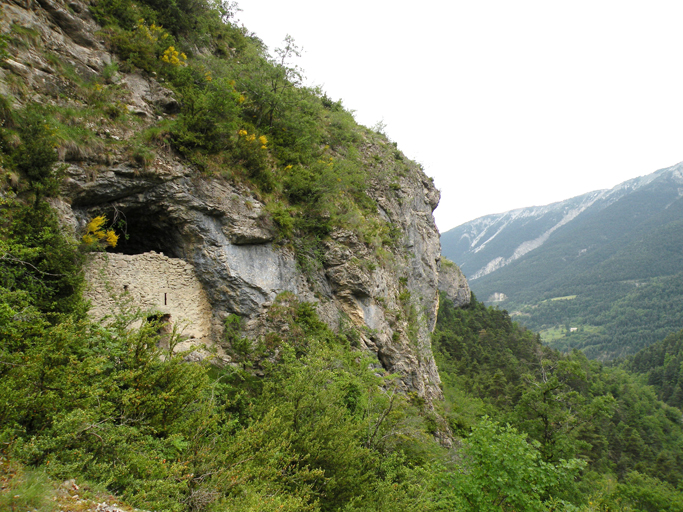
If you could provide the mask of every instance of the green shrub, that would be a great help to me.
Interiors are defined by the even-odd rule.
[[[267,210],[270,214],[278,227],[282,236],[288,238],[292,235],[295,223],[292,210],[280,201],[276,201],[268,204],[267,206]]]
[[[548,510],[549,497],[562,490],[572,488],[575,475],[585,466],[585,462],[574,459],[554,465],[544,463],[538,450],[538,443],[527,443],[526,434],[521,434],[508,425],[503,427],[485,418],[464,443],[464,464],[462,468],[458,468],[446,478],[453,487],[452,491],[460,502],[459,510],[477,512],[496,512],[503,510],[543,511]]]
[[[148,24],[143,17],[136,21],[133,29],[124,29],[116,26],[109,29],[109,35],[111,42],[127,67],[131,71],[136,67],[151,73],[161,69],[163,64],[162,58],[167,50],[171,47],[175,48],[176,43],[171,35],[160,26],[153,23]]]
[[[232,150],[237,139],[239,112],[239,95],[231,85],[223,81],[207,81],[200,86],[192,86],[182,89],[183,101],[182,110],[171,130],[173,144],[182,152],[186,153],[195,149],[200,149],[212,153]]]
[[[58,158],[55,146],[54,130],[50,125],[44,114],[36,107],[30,106],[20,114],[15,114],[18,118],[16,122],[16,130],[21,142],[18,146],[9,152],[8,159],[11,167],[29,180],[29,188],[35,195],[35,203],[38,204],[42,196],[49,196],[57,193],[61,176],[55,168]]]
[[[35,308],[39,311],[53,315],[82,311],[82,307],[76,296],[83,283],[83,278],[80,272],[82,258],[76,250],[76,244],[61,233],[61,227],[54,212],[43,202],[30,206],[15,200],[5,200],[0,203],[0,293],[3,297],[3,302],[20,311],[22,307]],[[5,325],[0,324],[0,333]]]

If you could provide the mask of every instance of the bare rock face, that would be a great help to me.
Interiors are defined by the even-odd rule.
[[[120,85],[125,87],[131,92],[128,106],[128,110],[137,115],[153,117],[156,110],[170,114],[176,113],[180,111],[180,105],[170,90],[163,87],[155,81],[149,80],[139,74],[128,74],[121,80]]]
[[[405,390],[413,391],[428,401],[441,398],[440,381],[431,348],[430,335],[435,326],[438,303],[440,244],[432,213],[439,201],[439,191],[416,164],[404,160],[390,142],[368,131],[359,156],[368,171],[367,195],[377,204],[377,216],[392,230],[392,243],[377,244],[359,232],[339,228],[324,241],[320,267],[302,271],[287,241],[280,241],[272,218],[259,196],[248,188],[219,177],[204,176],[167,148],[140,162],[113,144],[93,143],[90,148],[67,148],[59,153],[67,167],[61,198],[54,202],[66,224],[79,236],[90,219],[102,213],[119,224],[122,236],[116,251],[126,255],[141,255],[152,252],[182,261],[199,285],[209,307],[200,308],[201,336],[221,344],[225,319],[233,313],[243,318],[244,334],[254,339],[264,334],[264,318],[278,295],[288,291],[299,300],[315,303],[321,318],[334,330],[353,326],[359,334],[359,347],[375,354],[385,370],[399,375]],[[39,36],[41,45],[58,56],[84,77],[98,73],[115,60],[96,36],[97,27],[81,1],[41,0],[27,3],[22,0],[4,5],[3,31],[15,23],[32,28]],[[7,77],[20,76],[40,102],[59,102],[68,97],[68,86],[50,64],[28,47],[8,59],[6,68],[0,70],[0,92],[12,93]],[[179,107],[172,93],[152,78],[138,74],[120,74],[116,84],[126,96],[126,107],[142,123],[152,123],[160,116],[172,116]],[[441,269],[442,287],[461,305],[469,295],[466,281]],[[88,127],[103,141],[126,141],[134,132],[111,131],[105,126]]]
[[[92,18],[86,5],[80,1],[73,1],[68,4],[54,0],[11,0],[3,3],[3,15],[0,19],[0,30],[5,33],[10,32],[12,25],[22,26],[39,35],[41,48],[59,57],[62,63],[73,67],[75,71],[85,78],[95,77],[108,65],[112,63],[112,57],[96,33],[99,27]],[[5,60],[5,69],[0,69],[0,94],[10,94],[14,92],[7,85],[12,74],[17,75],[23,79],[27,88],[40,94],[68,94],[68,84],[57,72],[54,63],[46,60],[42,53],[28,46]]]
[[[127,164],[114,165],[92,177],[82,165],[70,165],[63,192],[71,204],[77,224],[76,230],[82,229],[90,218],[103,213],[113,220],[117,215],[125,222],[128,238],[120,240],[119,250],[125,253],[138,254],[152,250],[190,263],[204,286],[214,310],[212,321],[216,334],[226,316],[231,313],[246,317],[258,314],[263,303],[270,302],[282,291],[298,292],[304,285],[291,252],[273,247],[274,231],[272,222],[263,210],[263,204],[252,197],[247,190],[240,190],[222,181],[198,179],[192,171],[171,157],[157,160],[147,171],[132,168]]]
[[[442,258],[439,274],[438,289],[446,294],[447,298],[452,301],[455,307],[462,307],[470,304],[471,294],[468,282],[464,275],[456,264]]]
[[[396,266],[387,265],[373,273],[374,288],[371,300],[358,300],[362,305],[365,321],[374,331],[364,339],[369,350],[375,351],[383,365],[404,376],[404,381],[407,387],[430,400],[442,397],[438,372],[431,349],[431,333],[435,326],[438,307],[438,266],[440,258],[439,235],[432,213],[438,204],[440,195],[429,178],[413,164],[406,167],[404,175],[399,174],[396,181],[387,184],[377,180],[371,184],[368,194],[377,202],[379,212],[400,234],[399,241],[395,250]],[[366,156],[373,156],[383,149],[376,146],[368,146]]]

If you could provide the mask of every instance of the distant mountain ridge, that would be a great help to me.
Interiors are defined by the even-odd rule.
[[[563,201],[544,206],[524,208],[479,218],[448,231],[441,236],[443,255],[457,263],[468,278],[473,291],[482,300],[504,300],[503,307],[518,314],[518,320],[530,327],[541,331],[547,341],[557,348],[581,348],[594,357],[607,358],[630,354],[683,326],[683,293],[679,298],[676,284],[683,274],[683,162],[650,174],[627,181],[611,189],[595,191]],[[627,319],[615,308],[618,302],[622,308],[635,308]],[[672,314],[660,315],[665,302],[672,308]],[[640,320],[646,316],[659,317],[648,324]],[[650,305],[648,297],[660,297]]]
[[[611,189],[597,190],[562,201],[543,206],[533,206],[485,216],[463,224],[446,232],[441,235],[442,253],[448,258],[457,262],[470,281],[476,280],[509,264],[544,244],[556,230],[569,223],[586,211],[592,212],[601,210],[664,175],[675,174],[681,178],[681,186],[683,186],[683,161],[675,166],[657,171],[651,174],[626,181]]]

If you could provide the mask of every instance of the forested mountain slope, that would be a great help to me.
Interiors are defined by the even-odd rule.
[[[681,333],[640,353],[623,367],[608,367],[599,362],[589,360],[579,351],[562,354],[543,345],[537,335],[513,322],[506,311],[482,304],[473,297],[472,303],[461,309],[454,309],[445,298],[442,302],[434,342],[446,398],[447,416],[455,432],[467,432],[483,413],[516,426],[537,442],[544,461],[575,457],[588,462],[584,476],[568,494],[600,489],[590,500],[591,510],[683,510],[683,495],[679,490],[683,474],[681,410],[659,401],[655,391],[666,389],[676,381],[671,377]],[[648,386],[636,375],[628,372],[632,369],[650,369],[654,387]],[[662,359],[667,362],[665,372],[658,364]]]
[[[624,367],[633,372],[645,375],[648,383],[656,389],[659,398],[670,405],[682,409],[683,405],[683,331],[679,331],[652,345],[642,350],[624,362]]]
[[[557,348],[581,348],[591,357],[610,358],[633,353],[683,326],[683,318],[677,305],[682,297],[683,276],[679,273],[683,267],[683,165],[679,165],[627,182],[609,191],[596,192],[542,208],[531,208],[479,219],[443,234],[443,254],[473,273],[469,275],[472,289],[482,297],[506,296],[505,307],[519,314],[518,320],[531,328],[544,332],[544,339]]]

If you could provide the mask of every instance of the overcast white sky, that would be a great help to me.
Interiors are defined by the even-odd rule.
[[[547,204],[597,189],[608,188],[628,179],[683,161],[683,1],[539,0],[427,0],[407,2],[400,0],[346,0],[338,3],[315,0],[239,0],[238,20],[274,50],[289,33],[305,51],[298,64],[304,69],[308,85],[320,85],[333,100],[342,99],[345,106],[355,111],[357,121],[370,127],[383,120],[388,135],[408,157],[422,163],[443,196],[435,214],[441,232],[478,217],[521,207]]]

